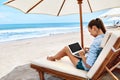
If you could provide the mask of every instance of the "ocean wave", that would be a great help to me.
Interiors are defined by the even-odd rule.
[[[26,39],[36,37],[48,36],[52,34],[66,33],[70,32],[74,32],[79,31],[79,27],[47,27],[49,28],[45,27],[46,28],[41,27],[43,28],[31,28],[17,29],[4,30],[0,30],[0,42],[2,42],[14,40]]]

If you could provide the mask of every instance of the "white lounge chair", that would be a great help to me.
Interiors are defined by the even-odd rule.
[[[58,61],[50,61],[45,58],[47,57],[43,57],[39,59],[35,60],[31,62],[31,67],[35,69],[39,72],[40,78],[40,80],[44,80],[44,72],[54,75],[55,75],[62,78],[69,80],[84,80],[89,79],[96,80],[100,79],[100,78],[105,71],[108,71],[113,77],[114,78],[117,80],[118,80],[116,76],[112,73],[112,69],[113,70],[120,64],[120,60],[116,61],[115,59],[117,58],[120,59],[120,31],[116,31],[112,33],[113,34],[107,33],[105,34],[105,38],[103,40],[101,45],[103,48],[103,49],[97,59],[94,64],[88,72],[83,70],[78,69],[77,70],[74,66],[70,61],[68,57],[65,57]],[[115,65],[114,67],[113,63],[114,61]]]

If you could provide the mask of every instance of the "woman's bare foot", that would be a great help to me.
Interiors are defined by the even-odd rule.
[[[49,56],[51,57],[47,56],[47,60],[53,61],[57,60],[52,56]]]

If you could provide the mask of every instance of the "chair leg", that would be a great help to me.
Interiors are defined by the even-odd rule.
[[[44,72],[40,71],[39,74],[40,80],[45,80],[44,77]]]
[[[111,72],[111,70],[106,67],[105,68],[110,75],[116,80],[120,80]]]
[[[109,70],[112,71],[119,65],[120,65],[120,61]]]

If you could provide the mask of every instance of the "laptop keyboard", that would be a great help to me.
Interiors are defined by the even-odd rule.
[[[79,53],[74,54],[77,56],[79,56]]]
[[[74,53],[74,56],[80,59],[81,60],[82,60],[79,54],[80,53],[76,53],[75,55]]]

